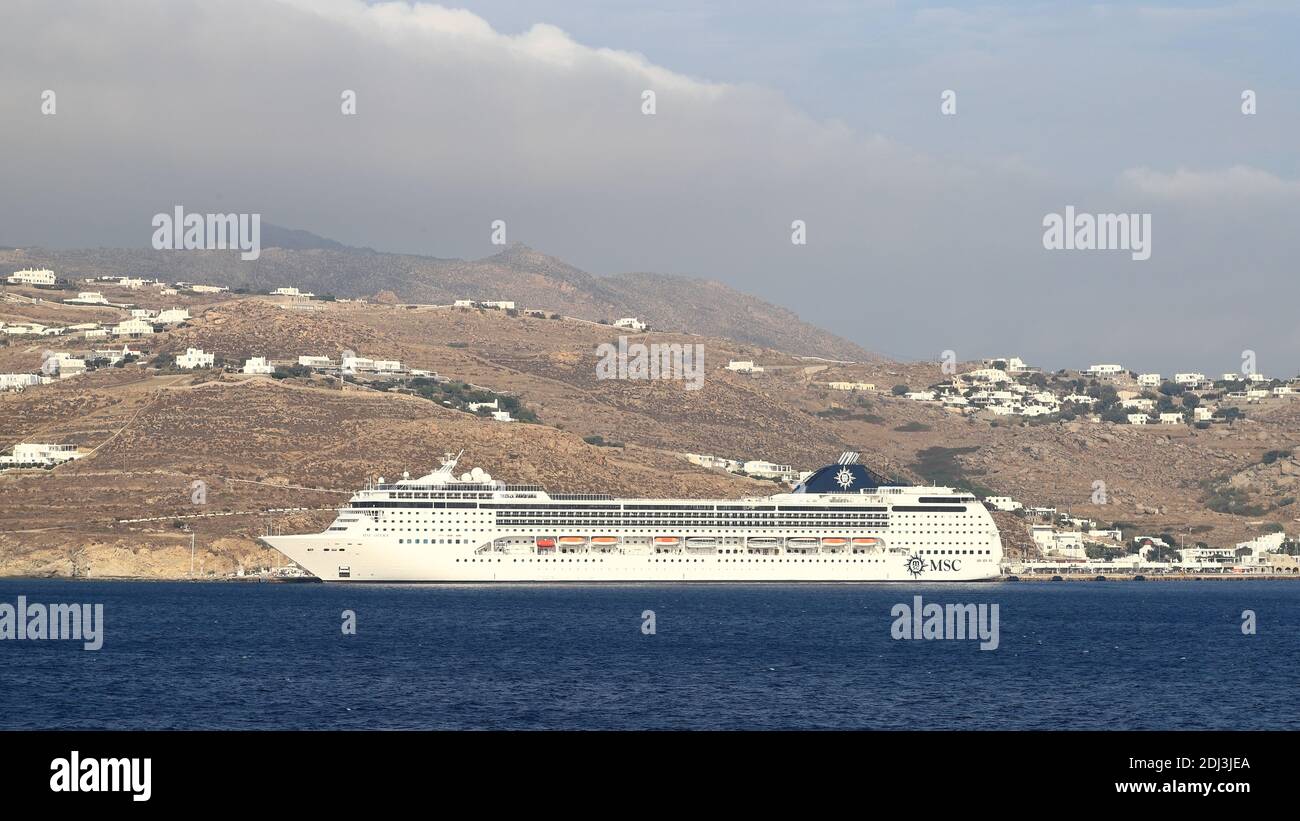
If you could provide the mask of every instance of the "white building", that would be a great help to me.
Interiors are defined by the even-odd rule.
[[[264,357],[250,357],[245,363],[241,371],[246,374],[272,374],[274,371],[274,367],[268,363]]]
[[[325,369],[333,367],[333,363],[329,356],[321,356],[305,355],[298,358],[298,365],[314,368]]]
[[[1151,411],[1154,407],[1154,399],[1140,398],[1135,398],[1125,399],[1120,403],[1123,408],[1145,411]]]
[[[462,308],[471,308],[475,307],[475,303],[473,300],[463,299],[453,301],[453,307]]]
[[[1154,388],[1158,388],[1162,383],[1162,376],[1158,373],[1140,374],[1137,378],[1137,382],[1140,386]]]
[[[743,465],[740,461],[708,455],[686,453],[684,456],[687,461],[693,464],[708,468],[721,469],[736,473],[741,472]]]
[[[513,419],[508,411],[494,411],[491,415],[493,420],[501,422],[513,422],[517,420]]]
[[[388,373],[393,373],[400,372],[402,368],[401,362],[396,360],[373,360],[372,364],[372,368],[375,372]]]
[[[1179,385],[1190,386],[1198,385],[1207,379],[1203,373],[1190,372],[1188,373],[1176,373],[1173,379],[1174,383]]]
[[[1211,421],[1214,413],[1208,408],[1199,406],[1193,409],[1193,421]]]
[[[124,345],[121,350],[112,349],[98,350],[94,350],[94,358],[107,360],[110,365],[114,365],[128,356],[139,356],[139,352],[130,349],[129,345]]]
[[[24,269],[11,274],[7,279],[8,283],[14,285],[37,285],[52,286],[56,284],[56,280],[54,272],[48,269]]]
[[[1000,511],[1006,511],[1010,512],[1022,509],[1023,505],[1010,497],[1002,496],[997,497],[988,497],[984,499],[985,503]]]
[[[102,305],[107,305],[108,301],[101,292],[88,291],[79,292],[77,297],[64,300],[66,303],[75,304]]]
[[[154,320],[161,324],[177,324],[187,322],[191,317],[188,309],[184,308],[171,308],[160,311]]]
[[[215,361],[215,355],[211,353],[206,353],[201,349],[191,348],[187,348],[186,353],[176,357],[176,365],[181,368],[190,369],[212,367]]]
[[[469,412],[475,413],[485,409],[492,411],[495,411],[499,409],[498,400],[495,399],[490,402],[484,402],[468,403],[466,406]]]
[[[199,285],[190,285],[190,290],[196,293],[205,294],[214,294],[228,291],[227,286]]]
[[[981,368],[964,373],[962,376],[971,380],[995,383],[1010,382],[1012,381],[1011,377],[1003,370],[995,368]]]
[[[374,370],[374,360],[366,357],[360,357],[355,356],[344,356],[341,361],[341,369],[343,373],[352,374],[359,372]]]
[[[122,322],[112,328],[113,335],[121,337],[121,336],[132,337],[152,335],[154,331],[153,325],[144,319],[134,318]]]
[[[734,372],[751,374],[763,372],[763,367],[755,365],[754,361],[742,360],[732,360],[727,364],[726,369]]]
[[[0,391],[18,391],[33,386],[38,385],[42,383],[42,378],[40,374],[30,373],[0,373]]]
[[[15,445],[11,454],[0,456],[0,468],[49,468],[68,461],[80,458],[85,454],[79,453],[75,445],[21,443]]]
[[[797,474],[790,465],[782,465],[760,460],[751,460],[743,463],[742,471],[747,475],[759,478],[768,478],[791,479],[797,478]]]
[[[1133,425],[1146,425],[1150,420],[1148,414],[1128,414],[1127,417],[1128,424]]]
[[[836,381],[827,383],[827,387],[833,390],[846,391],[856,391],[873,392],[877,389],[874,383],[846,381]]]
[[[634,317],[625,317],[617,320],[613,323],[614,327],[626,329],[638,332],[643,332],[647,330],[647,324]]]
[[[86,361],[82,358],[74,357],[65,352],[56,352],[48,361],[53,363],[52,367],[61,379],[82,375],[86,372]]]
[[[1093,376],[1113,376],[1125,372],[1123,366],[1118,364],[1102,363],[1104,364],[1093,364],[1084,372]]]
[[[499,300],[497,301],[484,301],[478,304],[482,307],[491,309],[506,310],[514,310],[516,306],[515,301]]]
[[[1178,425],[1184,423],[1184,418],[1182,413],[1176,412],[1163,412],[1159,414],[1159,424],[1164,425]]]

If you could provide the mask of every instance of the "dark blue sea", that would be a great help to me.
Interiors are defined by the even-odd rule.
[[[87,651],[76,641],[0,640],[0,728],[254,728],[319,729],[549,728],[1271,729],[1300,727],[1300,584],[1291,582],[1061,582],[948,585],[440,586],[0,580],[0,602],[103,603],[106,629],[102,650]],[[891,608],[920,594],[926,602],[999,604],[1000,645],[983,652],[976,641],[893,640]],[[1257,616],[1256,635],[1242,635],[1242,611],[1251,609]],[[342,634],[342,611],[355,611],[356,635]],[[654,635],[643,634],[643,611],[654,610]]]

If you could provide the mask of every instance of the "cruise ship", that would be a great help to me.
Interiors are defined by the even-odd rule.
[[[541,486],[505,484],[477,468],[456,476],[457,456],[448,455],[438,470],[422,477],[372,483],[355,493],[324,533],[301,535],[267,535],[262,540],[320,579],[329,582],[899,582],[970,581],[997,578],[1003,553],[998,530],[986,507],[971,494],[945,487],[896,485],[870,470],[851,452],[814,473],[788,493],[737,499],[676,499],[620,498],[611,495],[547,493]]]

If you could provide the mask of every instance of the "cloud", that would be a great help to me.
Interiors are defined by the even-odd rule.
[[[1295,198],[1300,196],[1300,181],[1288,181],[1263,170],[1243,165],[1237,165],[1221,170],[1198,171],[1180,167],[1173,172],[1161,172],[1145,167],[1127,169],[1120,176],[1120,184],[1142,194],[1161,199],[1198,203],[1217,203],[1223,200]]]
[[[963,356],[1018,354],[1055,367],[1121,354],[1106,347],[1124,336],[1097,328],[1144,328],[1178,276],[1182,294],[1204,294],[1243,235],[1250,238],[1252,272],[1271,309],[1295,294],[1292,232],[1276,230],[1275,197],[1293,195],[1294,183],[1261,168],[1291,156],[1284,104],[1252,120],[1254,167],[1234,167],[1237,78],[1198,98],[1208,66],[1187,83],[1184,65],[1147,46],[1131,47],[1102,25],[1070,27],[1076,16],[1039,7],[1024,20],[1002,7],[916,14],[907,6],[872,49],[857,43],[884,15],[834,17],[835,53],[825,54],[822,28],[714,30],[715,14],[691,19],[720,62],[734,39],[750,65],[766,47],[830,79],[834,117],[813,116],[772,87],[700,76],[626,48],[610,48],[587,29],[586,43],[546,21],[505,33],[470,11],[426,4],[348,0],[72,0],[57,4],[10,0],[0,32],[0,188],[0,244],[147,246],[153,214],[174,208],[261,213],[267,223],[304,228],[348,244],[450,257],[488,256],[491,222],[505,219],[508,239],[524,241],[597,274],[647,270],[712,277],[779,303],[870,348],[899,356],[929,358],[950,347]],[[1232,237],[1158,213],[1155,252],[1139,277],[1115,256],[1043,255],[1040,221],[1067,205],[1112,212],[1134,196],[1205,203],[1226,196],[1240,203]],[[1154,366],[1202,367],[1194,357],[1224,342],[1214,318],[1221,294],[1183,307],[1189,322],[1147,338]],[[1039,306],[1045,293],[1075,315],[1097,319],[1067,324]],[[937,110],[942,88],[958,89],[960,115],[944,119]],[[40,115],[42,89],[58,91],[58,115]],[[808,245],[790,244],[791,221],[807,222]],[[357,92],[356,116],[340,113],[342,91]],[[643,91],[657,93],[657,114],[641,114]],[[1202,109],[1218,120],[1179,121]]]

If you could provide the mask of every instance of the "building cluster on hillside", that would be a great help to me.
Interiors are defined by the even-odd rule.
[[[38,372],[0,373],[0,392],[12,391],[16,392],[74,377],[102,368],[115,366],[120,362],[131,361],[140,357],[142,352],[131,349],[128,344],[119,349],[114,348],[77,351],[49,351]]]
[[[1231,548],[1213,547],[1203,543],[1178,547],[1168,535],[1135,535],[1126,539],[1122,529],[1104,526],[1093,520],[1071,516],[1048,507],[1025,508],[1021,503],[1008,496],[988,496],[982,501],[992,509],[1019,513],[1026,519],[1030,537],[1041,555],[1039,560],[1021,562],[1013,567],[1013,572],[1044,573],[1083,572],[1091,573],[1232,572],[1300,573],[1300,543],[1290,539],[1281,531],[1264,535]]]
[[[774,463],[762,460],[737,460],[708,455],[687,453],[683,455],[686,461],[706,468],[719,469],[735,474],[748,476],[752,478],[778,480],[794,486],[811,475],[812,471],[797,471],[790,465]]]
[[[1237,404],[1290,399],[1300,394],[1300,378],[1289,380],[1274,379],[1261,374],[1224,374],[1216,381],[1200,373],[1177,373],[1167,380],[1157,373],[1134,373],[1115,363],[1094,364],[1076,375],[1065,370],[1049,376],[1016,356],[982,360],[982,367],[954,375],[950,379],[919,391],[895,390],[916,402],[937,404],[958,413],[1000,416],[1088,418],[1092,420],[1140,425],[1176,425],[1228,421],[1240,413],[1227,410]],[[829,388],[862,390],[857,383],[829,383]]]

